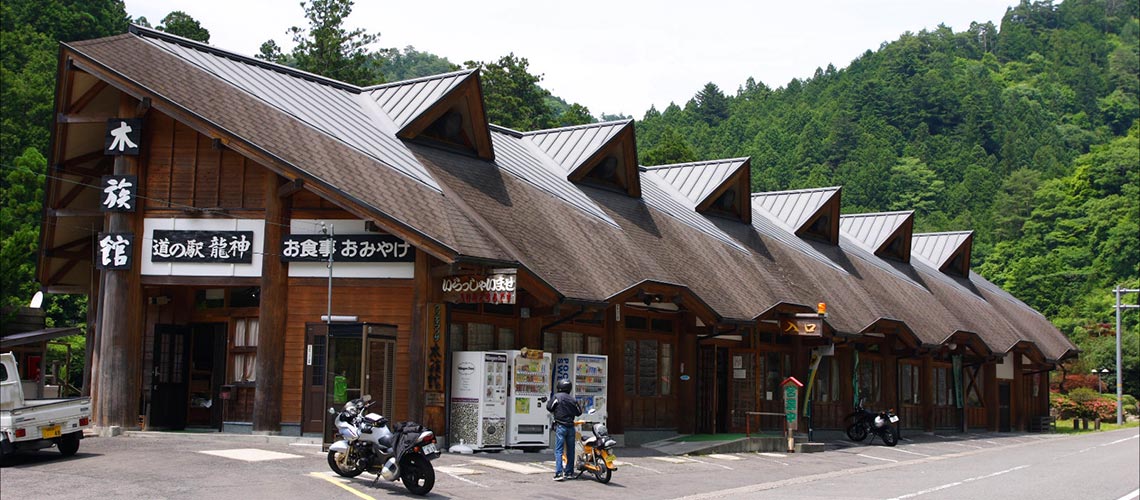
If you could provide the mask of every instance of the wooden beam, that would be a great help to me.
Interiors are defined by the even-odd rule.
[[[301,178],[296,178],[289,182],[282,184],[276,188],[278,197],[287,198],[304,188],[305,184],[304,180]]]
[[[45,286],[49,286],[53,285],[60,280],[77,265],[81,261],[78,259],[71,259],[64,262],[62,266],[53,273],[44,284]]]
[[[67,106],[66,112],[71,113],[81,113],[91,101],[109,85],[104,80],[97,80],[95,84],[86,91],[74,102]]]
[[[61,161],[57,165],[57,169],[66,168],[79,164],[99,159],[105,158],[106,156],[101,149],[98,150],[82,154],[78,156]]]
[[[44,255],[49,258],[53,258],[77,260],[87,260],[91,259],[93,254],[90,249],[85,250],[68,250],[58,251],[49,249],[44,252]]]
[[[91,114],[85,115],[58,113],[56,119],[58,123],[67,124],[100,123],[104,123],[110,119],[116,118],[115,116],[107,113]]]
[[[99,217],[103,215],[102,211],[95,209],[82,209],[60,208],[52,208],[47,210],[47,214],[52,217]]]

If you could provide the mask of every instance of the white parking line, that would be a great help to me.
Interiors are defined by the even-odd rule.
[[[1137,499],[1140,495],[1140,489],[1137,489],[1119,498],[1118,500],[1130,500]]]
[[[758,452],[757,454],[762,456],[771,457],[786,458],[785,454],[776,453],[772,452]]]
[[[883,449],[897,452],[920,456],[924,457],[928,457],[932,455],[930,455],[901,449],[897,447],[888,447]]]
[[[689,460],[695,462],[714,466],[723,468],[729,470],[735,470],[732,468],[724,465],[708,462],[703,461],[693,458],[690,457]]]
[[[461,475],[451,473],[446,470],[440,470],[444,467],[436,467],[436,470],[439,470],[450,477],[469,484],[479,487],[484,488],[488,488],[488,486],[479,483],[466,478],[459,476]]]
[[[997,476],[1029,467],[1029,465],[1023,465],[981,476],[977,476],[946,484],[893,498],[892,500],[899,500],[916,497],[925,494],[949,488],[970,482]]]
[[[655,456],[651,458],[659,461],[676,464],[685,463],[689,461],[685,459],[669,456]]]
[[[535,467],[530,465],[514,463],[495,459],[477,459],[470,462],[477,465],[495,468],[508,471],[526,475],[544,473],[549,472],[543,468]]]
[[[863,454],[859,454],[856,456],[867,458],[884,461],[894,463],[900,462],[897,460],[889,459]]]
[[[742,458],[734,455],[722,454],[708,454],[707,457],[716,459],[729,461],[742,460]]]
[[[615,462],[615,466],[621,467],[623,466],[627,466],[646,470],[656,474],[664,474],[660,471],[647,467],[627,462]]]

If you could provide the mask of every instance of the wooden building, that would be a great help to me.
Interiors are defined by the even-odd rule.
[[[906,428],[1024,429],[1030,417],[1047,412],[1047,372],[1076,350],[1044,317],[969,270],[971,233],[912,234],[912,212],[840,215],[841,188],[751,194],[749,158],[639,167],[632,120],[523,133],[486,123],[477,70],[360,88],[139,27],[124,35],[62,45],[39,277],[46,291],[90,294],[91,377],[97,425],[154,428],[206,427],[241,432],[320,433],[324,411],[336,398],[370,392],[394,420],[415,419],[446,433],[450,351],[528,348],[609,355],[609,428],[632,444],[662,433],[722,432],[779,426],[771,416],[748,422],[749,413],[781,411],[777,384],[789,375],[808,381],[818,353],[811,404],[815,428],[838,428],[858,397],[870,407],[899,407]]]

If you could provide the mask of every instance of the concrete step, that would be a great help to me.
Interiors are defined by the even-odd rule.
[[[794,446],[794,453],[816,453],[825,451],[826,447],[825,443],[797,442]]]

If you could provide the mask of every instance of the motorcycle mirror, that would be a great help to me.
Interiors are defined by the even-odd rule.
[[[368,402],[372,400],[372,397],[369,395],[365,395],[361,398],[364,402]]]
[[[335,415],[337,413],[335,409],[331,407],[328,409],[328,413],[330,414],[334,414]]]

